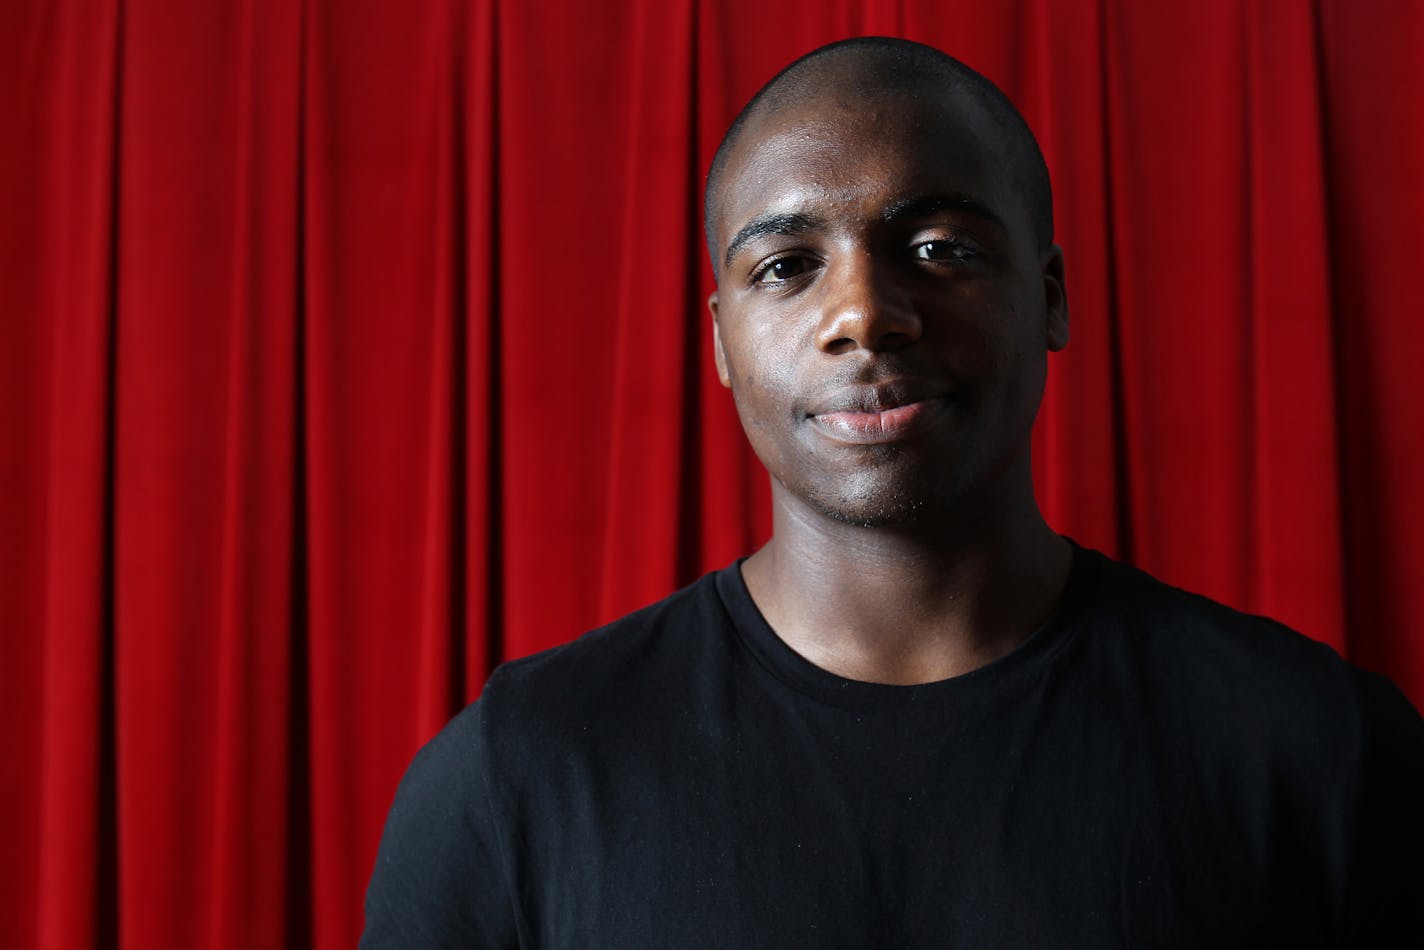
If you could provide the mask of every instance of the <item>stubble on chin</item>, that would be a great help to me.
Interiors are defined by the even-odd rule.
[[[822,503],[812,498],[812,503],[821,513],[834,520],[850,526],[868,529],[902,526],[914,524],[921,520],[926,507],[923,500],[877,499],[870,504],[856,505]]]
[[[855,484],[854,481],[831,489],[819,487],[801,493],[804,500],[820,514],[842,524],[870,529],[915,524],[926,518],[933,508],[928,493],[900,484]]]

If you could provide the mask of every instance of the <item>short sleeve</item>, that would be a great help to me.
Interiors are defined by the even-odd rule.
[[[1363,734],[1360,782],[1355,807],[1355,848],[1349,878],[1349,947],[1424,945],[1424,720],[1395,687],[1373,674],[1359,673]]]
[[[486,793],[486,743],[481,721],[480,701],[464,710],[416,755],[402,780],[388,816],[365,902],[366,925],[360,946],[366,950],[385,948],[515,948],[518,944],[513,908],[501,862],[500,848]]]

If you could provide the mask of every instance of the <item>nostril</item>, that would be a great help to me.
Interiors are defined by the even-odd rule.
[[[854,349],[858,346],[855,341],[847,337],[842,337],[832,341],[825,347],[825,351],[832,355],[839,355],[850,350]]]

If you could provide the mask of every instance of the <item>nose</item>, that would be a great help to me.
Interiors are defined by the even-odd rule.
[[[834,355],[858,349],[877,352],[902,348],[919,339],[924,328],[907,291],[883,263],[877,262],[870,253],[846,256],[834,266],[823,282],[826,295],[821,323],[817,330],[817,346],[823,351]]]

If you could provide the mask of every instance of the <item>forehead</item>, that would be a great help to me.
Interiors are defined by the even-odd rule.
[[[827,96],[760,115],[745,125],[724,170],[714,204],[714,223],[719,246],[725,247],[728,236],[753,217],[815,205],[822,214],[850,213],[914,194],[963,194],[989,206],[1012,203],[1012,179],[998,129],[986,110],[966,96],[928,100],[916,97],[877,99]]]

